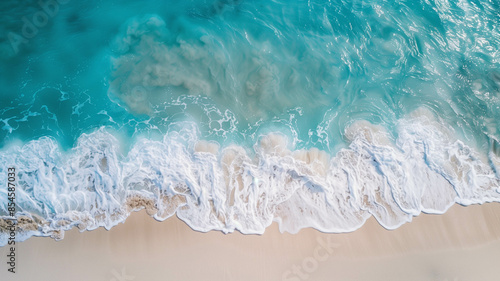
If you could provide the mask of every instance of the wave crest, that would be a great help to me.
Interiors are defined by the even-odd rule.
[[[139,139],[126,155],[122,155],[120,141],[104,128],[81,136],[75,148],[64,153],[52,138],[42,138],[28,143],[21,147],[9,148],[0,153],[0,167],[16,167],[18,171],[17,220],[23,224],[21,240],[33,235],[62,238],[64,231],[76,227],[83,231],[103,226],[108,229],[125,220],[130,212],[144,209],[157,220],[164,220],[175,214],[195,230],[202,231],[219,230],[224,232],[261,233],[274,221],[279,222],[280,230],[295,233],[305,227],[312,227],[325,232],[344,232],[356,230],[372,215],[387,229],[397,228],[422,212],[443,213],[454,203],[469,205],[500,200],[500,181],[495,172],[498,157],[494,150],[482,154],[461,141],[426,109],[419,109],[398,122],[397,137],[393,137],[381,126],[364,121],[354,122],[343,134],[350,144],[332,156],[315,148],[307,150],[295,150],[285,136],[278,133],[262,135],[252,150],[236,145],[220,148],[217,143],[201,140],[195,123],[174,124],[162,140]],[[2,198],[0,228],[6,231],[1,222],[7,221],[7,200]],[[0,244],[5,245],[7,240],[6,232],[1,232]],[[0,181],[7,174],[2,170]]]

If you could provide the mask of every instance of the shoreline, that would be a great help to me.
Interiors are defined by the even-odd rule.
[[[401,280],[403,272],[411,273],[405,280],[438,280],[442,281],[471,280],[468,276],[482,276],[483,280],[497,280],[500,270],[489,266],[496,264],[500,250],[500,203],[488,203],[483,205],[453,206],[443,215],[422,214],[396,230],[386,230],[371,217],[360,229],[350,233],[332,234],[323,233],[311,228],[305,229],[296,234],[279,233],[277,223],[273,223],[263,235],[245,235],[238,232],[226,234],[215,231],[204,233],[192,230],[188,225],[177,218],[170,218],[163,222],[159,222],[148,216],[145,211],[132,213],[125,223],[116,226],[108,231],[102,228],[81,233],[76,229],[67,231],[63,240],[59,241],[44,237],[34,237],[16,244],[18,264],[17,273],[11,275],[3,266],[0,277],[10,280],[67,280],[106,280],[206,280],[329,280],[336,276],[342,280]],[[0,251],[1,256],[5,258],[7,247],[2,247]],[[464,262],[463,266],[452,266],[455,259],[457,264]]]

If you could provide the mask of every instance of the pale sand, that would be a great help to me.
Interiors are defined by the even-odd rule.
[[[103,281],[140,280],[240,280],[356,280],[360,281],[389,280],[435,280],[439,281],[500,280],[500,203],[491,203],[481,206],[454,206],[445,215],[421,215],[412,222],[392,231],[385,230],[372,219],[356,232],[344,234],[324,234],[312,229],[305,229],[295,235],[279,233],[277,225],[272,225],[263,236],[236,233],[225,235],[219,232],[201,233],[192,230],[178,219],[172,218],[160,223],[147,216],[144,212],[134,213],[126,222],[108,231],[101,229],[95,231],[79,233],[76,229],[66,233],[64,240],[56,242],[49,238],[32,238],[17,245],[17,274],[11,274],[6,271],[5,260],[7,247],[1,248],[0,280],[46,281],[69,280]],[[336,246],[329,255],[317,240],[329,241]],[[292,274],[294,265],[300,267],[301,273]]]

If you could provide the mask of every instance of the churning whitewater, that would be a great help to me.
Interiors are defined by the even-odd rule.
[[[28,9],[17,9],[16,0],[3,3],[11,13],[3,22],[0,44],[0,87],[3,101],[0,108],[0,183],[8,182],[8,168],[16,168],[15,213],[11,216],[7,186],[0,188],[0,245],[7,245],[9,220],[17,219],[17,240],[24,240],[34,235],[62,239],[65,231],[76,227],[82,231],[104,227],[108,229],[125,221],[131,212],[143,209],[159,222],[175,215],[195,230],[260,234],[275,221],[282,231],[294,233],[309,226],[324,232],[345,232],[357,230],[372,215],[384,228],[395,229],[423,212],[441,214],[454,204],[466,205],[500,201],[500,29],[500,3],[493,1],[397,1],[295,1],[291,3],[276,1],[164,1],[122,2],[108,1],[56,4],[44,8],[34,1]],[[43,27],[32,16],[39,12],[50,13]],[[36,27],[36,34],[27,34],[27,23]]]

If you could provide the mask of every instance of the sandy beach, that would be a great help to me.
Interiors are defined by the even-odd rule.
[[[479,1],[235,0],[72,0],[0,0],[0,281],[500,281],[500,0]]]
[[[103,229],[81,233],[76,228],[66,233],[63,240],[57,242],[49,238],[34,237],[17,245],[17,265],[15,274],[8,273],[3,262],[0,280],[97,280],[109,281],[132,280],[337,280],[433,280],[441,281],[498,280],[500,273],[500,203],[490,203],[480,206],[454,206],[444,215],[420,215],[410,223],[392,231],[382,228],[374,219],[370,219],[362,228],[352,233],[336,234],[325,234],[312,229],[305,229],[294,235],[287,233],[281,234],[276,224],[269,227],[264,235],[243,235],[239,233],[225,234],[218,232],[201,233],[194,231],[177,218],[171,218],[163,222],[158,222],[147,216],[144,211],[132,214],[126,222],[107,231]],[[4,246],[0,251],[3,261],[8,252]]]

